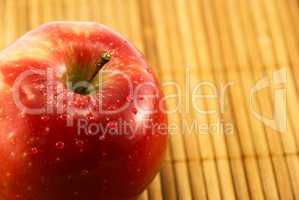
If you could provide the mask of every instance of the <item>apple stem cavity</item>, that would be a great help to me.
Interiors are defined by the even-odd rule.
[[[97,61],[95,65],[96,65],[96,69],[92,76],[91,77],[88,81],[90,83],[92,83],[95,78],[100,70],[104,67],[103,66],[111,60],[112,56],[109,52],[106,51],[102,53],[100,58],[99,61]],[[86,90],[89,88],[84,87],[80,87],[76,89],[75,92],[79,94],[87,94],[90,93]]]

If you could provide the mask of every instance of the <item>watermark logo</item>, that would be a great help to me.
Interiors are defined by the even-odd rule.
[[[286,95],[287,91],[286,87],[287,79],[287,69],[285,68],[280,69],[280,70],[273,72],[272,76],[272,80],[271,80],[267,77],[265,77],[261,79],[251,88],[250,93],[250,108],[251,112],[255,118],[267,126],[275,130],[283,133],[287,131],[287,114]],[[273,91],[273,109],[274,109],[272,118],[269,118],[257,112],[254,108],[253,103],[253,99],[257,94],[260,91],[269,87],[271,87]]]
[[[109,77],[109,87],[117,86],[128,93],[122,100],[115,98],[113,102],[105,101],[105,97],[104,92],[109,88],[96,87],[89,82],[84,81],[76,82],[73,86],[72,82],[66,82],[67,87],[57,79],[57,72],[53,69],[42,70],[38,69],[26,71],[20,74],[16,79],[13,86],[13,96],[16,106],[24,113],[31,115],[66,115],[66,127],[74,126],[78,128],[78,135],[88,134],[91,135],[100,134],[105,136],[107,132],[118,127],[117,132],[122,132],[125,134],[131,132],[137,132],[130,125],[135,123],[118,122],[117,126],[111,126],[111,123],[92,122],[88,117],[96,118],[98,115],[105,116],[110,119],[112,115],[124,113],[128,111],[134,114],[131,120],[135,120],[136,124],[151,118],[158,111],[169,115],[176,114],[191,117],[181,122],[175,121],[176,125],[175,127],[171,121],[163,125],[170,127],[167,133],[171,133],[170,129],[174,129],[173,133],[209,133],[213,134],[217,133],[231,135],[234,130],[234,123],[221,118],[227,111],[228,92],[232,92],[237,80],[232,80],[218,84],[207,80],[196,80],[192,79],[190,68],[186,68],[185,81],[180,84],[175,81],[169,81],[161,83],[162,90],[166,91],[165,96],[160,96],[160,90],[154,82],[141,81],[131,80],[131,76],[116,70],[102,70],[102,74],[107,78],[105,80],[99,79],[99,83],[104,82]],[[287,68],[283,68],[272,73],[272,78],[265,77],[261,79],[247,91],[249,95],[249,106],[248,99],[243,100],[245,109],[250,109],[251,114],[264,125],[282,133],[287,131],[286,85],[287,81]],[[269,104],[273,102],[273,114],[270,118],[263,113],[254,108],[253,102],[260,92],[270,88],[273,92],[272,99],[264,102]],[[79,88],[85,88],[92,94],[101,94],[95,95],[79,96],[69,90],[76,91],[77,86]],[[146,130],[161,124],[157,124],[151,124]],[[34,85],[32,80],[43,80]],[[171,106],[166,109],[164,105],[170,102]],[[263,99],[259,99],[259,103],[263,106]],[[159,129],[155,128],[152,132],[156,132]],[[44,99],[40,101],[42,93]],[[37,102],[44,102],[41,106]],[[77,117],[81,115],[82,119]],[[42,88],[41,92],[37,92]]]

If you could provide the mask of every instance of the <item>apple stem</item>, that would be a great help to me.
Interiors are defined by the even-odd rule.
[[[88,81],[90,83],[92,82],[94,78],[95,78],[102,67],[111,60],[112,55],[108,52],[104,51],[106,52],[103,52],[101,56],[99,61],[96,64],[96,69],[94,73]],[[81,87],[79,88],[77,88],[75,92],[81,94],[86,94],[87,92],[87,88]]]
[[[96,76],[101,68],[107,63],[111,60],[112,55],[108,52],[103,52],[100,59],[96,64],[96,69],[93,75],[92,76],[89,80],[90,83]]]

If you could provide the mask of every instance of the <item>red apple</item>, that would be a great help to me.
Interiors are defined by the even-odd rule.
[[[86,200],[115,199],[136,199],[151,181],[160,167],[165,151],[167,140],[167,120],[164,108],[163,95],[151,70],[140,53],[125,39],[120,35],[100,24],[85,22],[53,22],[42,26],[26,34],[12,45],[1,53],[0,58],[0,163],[0,198],[6,200]]]

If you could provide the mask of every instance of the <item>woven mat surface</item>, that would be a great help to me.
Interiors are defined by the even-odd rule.
[[[5,48],[23,34],[45,22],[56,20],[90,20],[109,25],[126,36],[144,53],[146,58],[163,84],[171,80],[179,86],[170,85],[162,85],[166,95],[174,94],[179,87],[181,99],[168,98],[169,123],[176,126],[171,133],[166,159],[160,172],[140,199],[185,199],[286,199],[299,199],[299,163],[298,159],[299,139],[299,104],[298,100],[299,80],[299,2],[295,0],[0,0],[0,49]]]

